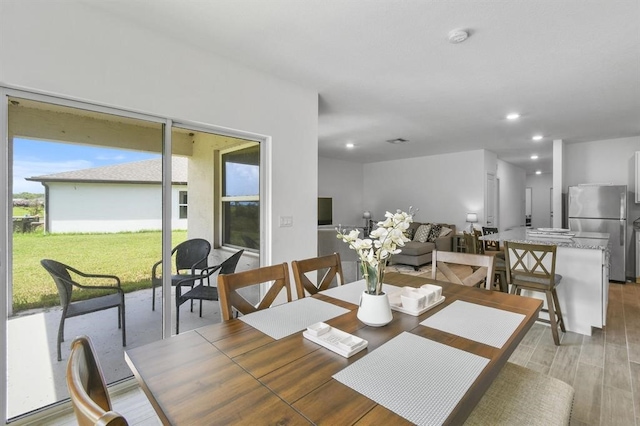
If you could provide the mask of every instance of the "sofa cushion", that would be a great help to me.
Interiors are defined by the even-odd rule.
[[[419,242],[422,243],[427,242],[428,238],[429,238],[432,227],[432,225],[430,224],[424,224],[419,226],[414,235],[413,241]]]
[[[452,233],[453,230],[450,228],[446,226],[442,226],[441,233],[440,231],[439,237],[443,237],[447,236]]]
[[[442,225],[438,224],[432,224],[427,239],[428,242],[435,242],[435,241],[440,235],[440,233],[442,229]]]
[[[405,255],[416,256],[423,255],[432,252],[435,248],[435,243],[429,242],[422,243],[417,241],[406,242],[404,247],[401,247],[401,254]]]

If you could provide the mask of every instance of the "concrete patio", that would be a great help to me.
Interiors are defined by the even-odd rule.
[[[67,319],[65,326],[65,341],[62,345],[62,361],[57,361],[56,339],[61,312],[60,308],[26,312],[10,318],[8,322],[8,417],[10,418],[68,398],[68,393],[65,378],[65,371],[71,342],[76,335],[87,335],[91,337],[96,348],[107,382],[111,383],[133,375],[124,360],[124,350],[137,347],[161,338],[161,312],[156,306],[156,311],[151,311],[151,289],[125,294],[127,347],[122,347],[121,332],[117,327],[117,309],[112,309]],[[203,317],[199,318],[197,301],[194,306],[194,313],[190,312],[188,302],[181,306],[180,328],[182,332],[220,321],[220,313],[219,302],[205,301],[203,305]],[[172,331],[175,332],[175,315],[172,315]],[[160,292],[156,292],[156,303],[160,303]]]

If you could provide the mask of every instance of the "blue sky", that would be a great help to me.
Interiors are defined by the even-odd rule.
[[[158,154],[146,153],[141,152],[71,144],[40,141],[14,138],[13,167],[13,193],[27,192],[38,193],[44,193],[44,188],[41,183],[26,181],[25,178],[29,177],[52,174],[61,172],[91,168],[143,160],[160,157]]]
[[[29,192],[34,193],[44,193],[44,188],[40,182],[33,182],[25,180],[25,178],[110,165],[145,160],[159,157],[159,154],[146,153],[142,152],[62,143],[14,138],[13,167],[13,193]],[[258,193],[259,167],[241,164],[234,164],[229,166],[232,177],[228,183],[229,195],[254,195]]]

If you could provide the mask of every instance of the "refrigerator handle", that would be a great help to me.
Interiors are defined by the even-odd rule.
[[[626,206],[626,193],[622,192],[620,194],[620,218],[626,218],[626,210],[625,212]]]
[[[620,220],[620,240],[619,244],[623,247],[625,247],[626,239],[626,221],[624,220]]]

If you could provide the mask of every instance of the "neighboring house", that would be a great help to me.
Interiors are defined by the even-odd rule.
[[[26,180],[41,182],[45,189],[45,231],[52,233],[79,232],[112,232],[154,230],[162,230],[162,167],[161,158],[149,160],[32,177]],[[173,157],[172,166],[172,229],[187,229],[187,181],[188,159],[183,157]]]

